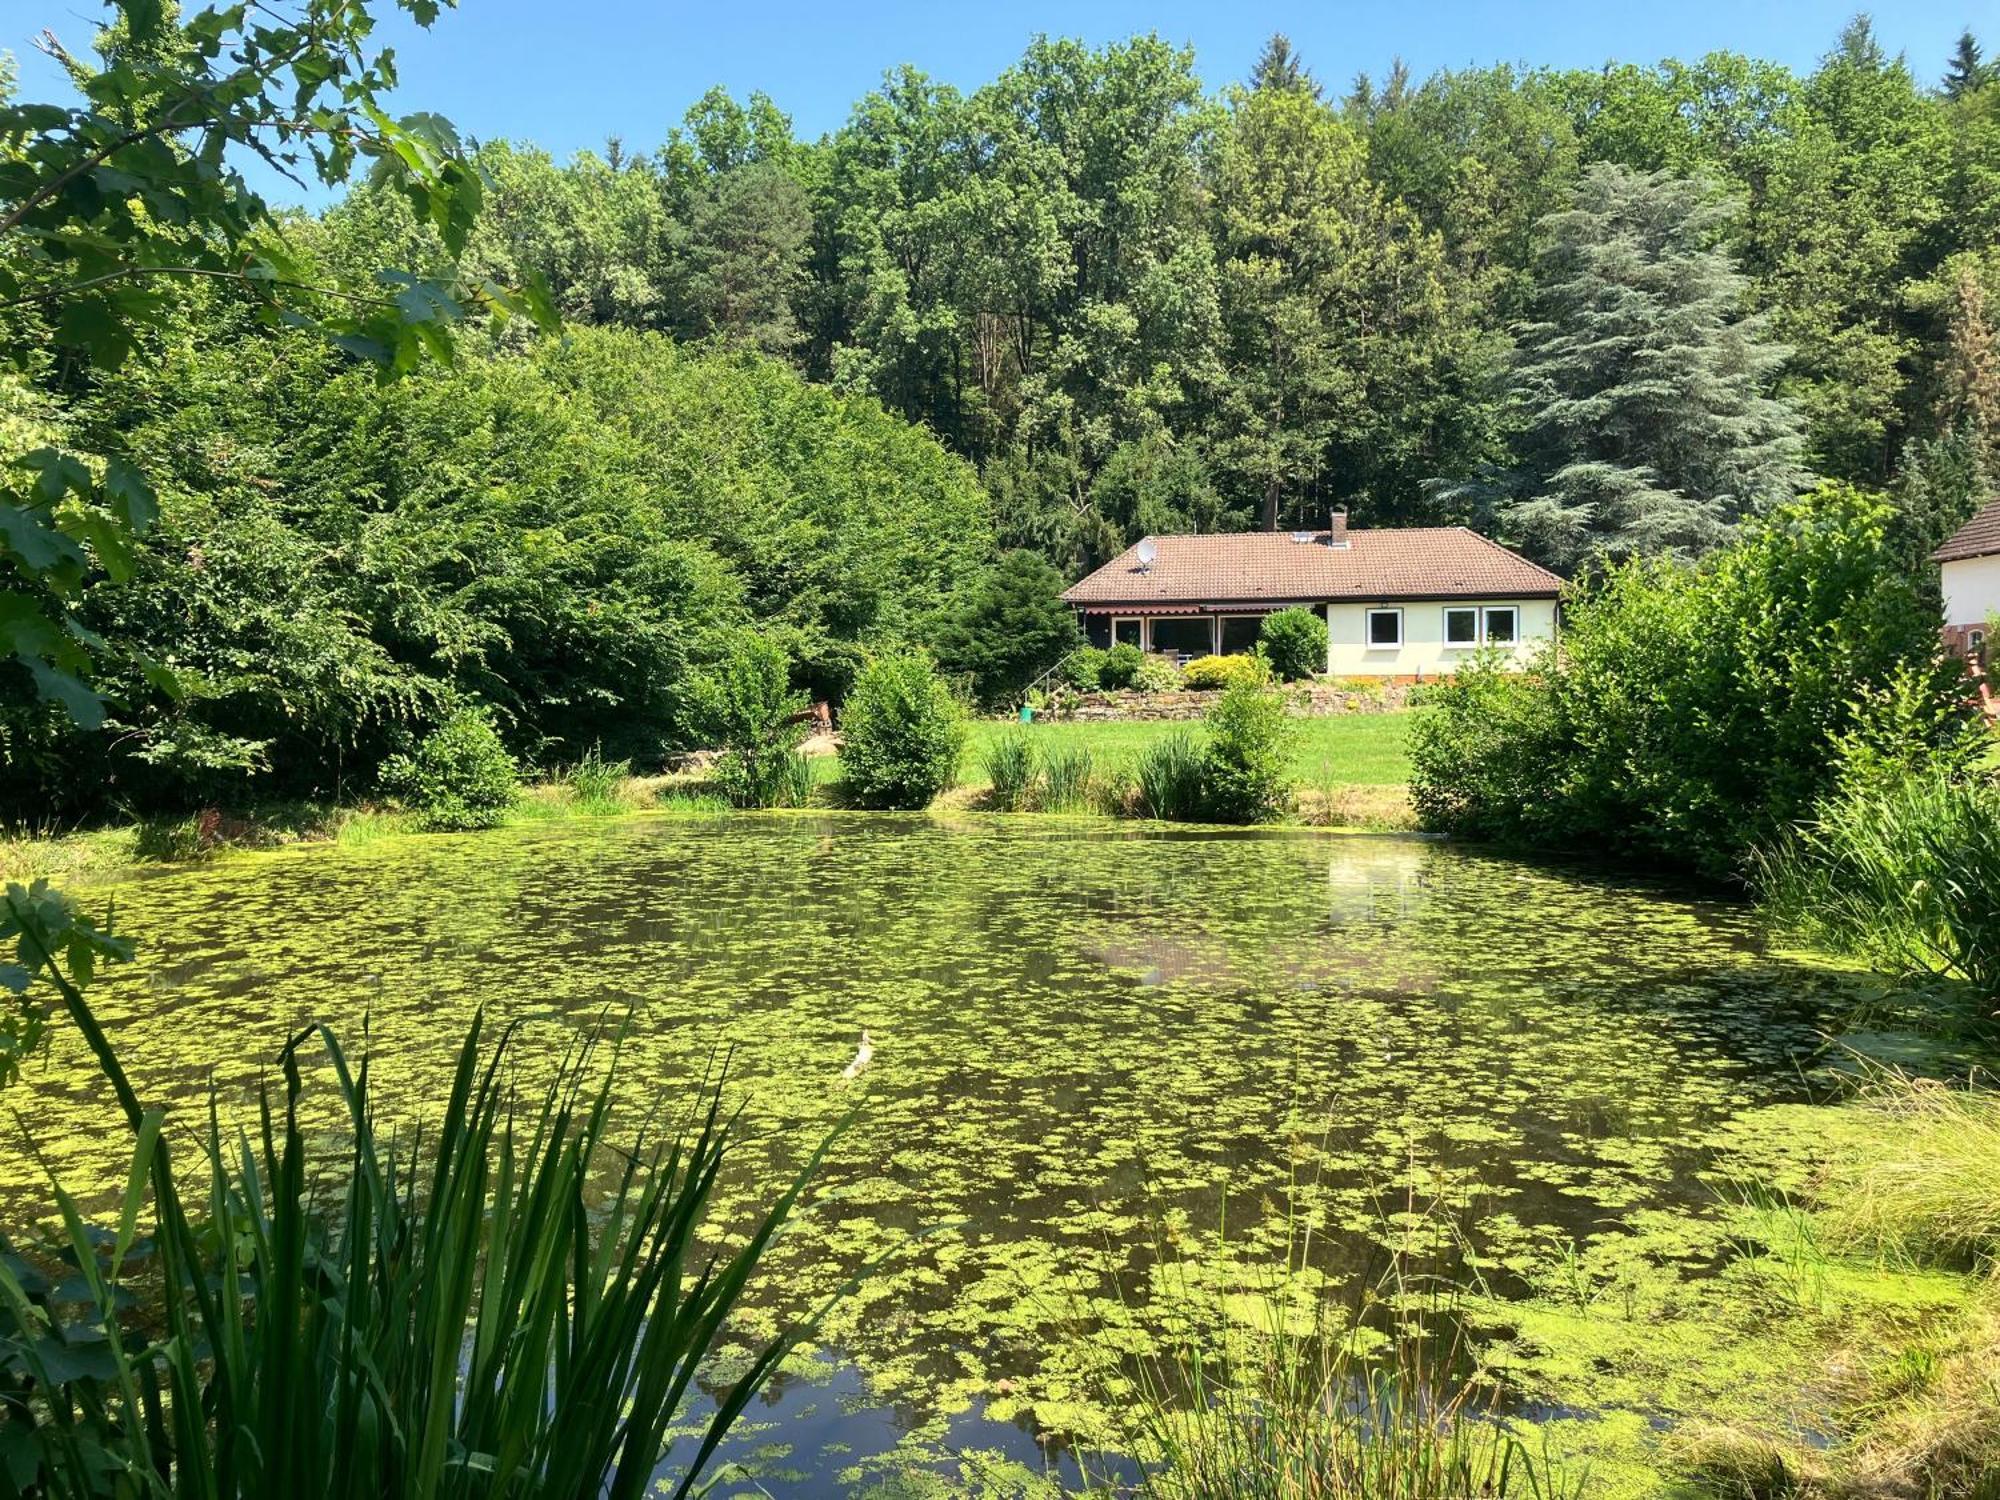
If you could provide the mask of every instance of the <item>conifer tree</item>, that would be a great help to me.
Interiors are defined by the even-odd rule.
[[[1945,353],[1940,372],[1940,421],[1947,433],[1962,433],[1987,478],[2000,480],[2000,353],[1986,309],[1984,289],[1972,263],[1961,264],[1954,287]]]
[[[1969,27],[1961,33],[1947,68],[1943,86],[1946,97],[1956,100],[1980,88],[1991,79],[1991,68],[1983,61],[1981,49]]]
[[[1770,390],[1788,350],[1766,339],[1762,316],[1744,314],[1748,284],[1723,242],[1733,214],[1730,204],[1703,182],[1600,163],[1586,170],[1570,209],[1544,218],[1534,320],[1520,326],[1509,394],[1516,420],[1516,466],[1494,494],[1504,528],[1535,555],[1555,567],[1573,569],[1633,555],[1697,555],[1727,539],[1736,520],[1796,491],[1804,482],[1799,416]]]

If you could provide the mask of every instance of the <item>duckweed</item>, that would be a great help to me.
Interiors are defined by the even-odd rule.
[[[692,820],[645,816],[290,850],[127,880],[97,893],[143,941],[140,961],[102,985],[101,1006],[143,1095],[240,1124],[288,1033],[312,1019],[369,1039],[381,1107],[416,1120],[441,1106],[454,1046],[474,1006],[526,1024],[521,1069],[551,1066],[579,1027],[627,1022],[622,1068],[634,1112],[685,1096],[687,1079],[726,1065],[747,1125],[725,1200],[741,1217],[852,1112],[804,1218],[776,1247],[743,1340],[865,1274],[738,1437],[737,1459],[771,1492],[1022,1490],[1075,1473],[1066,1455],[1106,1438],[1104,1356],[1152,1353],[1190,1316],[1188,1286],[1230,1308],[1310,1228],[1328,1291],[1358,1290],[1392,1254],[1429,1256],[1469,1290],[1457,1312],[1514,1409],[1599,1463],[1610,1492],[1644,1489],[1647,1446],[1664,1422],[1773,1392],[1832,1302],[1883,1301],[1886,1317],[1924,1317],[1953,1303],[1950,1280],[1822,1274],[1814,1307],[1800,1310],[1797,1267],[1716,1183],[1791,1162],[1823,1113],[1805,1103],[1826,1020],[1856,999],[1857,976],[1766,948],[1748,911],[1675,891],[1400,838],[782,812]],[[72,1189],[121,1181],[120,1141],[87,1060],[62,1037],[13,1100],[41,1156]],[[47,1201],[34,1156],[0,1152],[0,1205],[12,1223]],[[866,1027],[873,1059],[851,1082],[842,1076]]]

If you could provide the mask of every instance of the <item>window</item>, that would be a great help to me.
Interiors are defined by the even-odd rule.
[[[1220,636],[1219,649],[1221,654],[1248,654],[1253,651],[1259,639],[1265,616],[1260,615],[1222,616],[1219,622]]]
[[[1978,629],[1968,630],[1967,641],[1967,656],[1983,661],[1986,638],[1985,632]]]
[[[1402,610],[1396,608],[1370,609],[1366,616],[1366,642],[1369,649],[1399,649],[1403,643]]]
[[[1209,617],[1182,617],[1154,618],[1151,623],[1151,648],[1156,652],[1186,656],[1207,655],[1213,650],[1212,621]]]
[[[1515,606],[1486,608],[1483,612],[1484,622],[1484,640],[1488,645],[1511,646],[1516,643],[1518,636],[1518,610]]]
[[[1478,619],[1479,613],[1475,607],[1447,608],[1444,613],[1445,619],[1445,643],[1449,646],[1475,646],[1479,639]]]
[[[1143,646],[1141,620],[1134,618],[1121,618],[1113,620],[1112,631],[1113,644],[1130,644],[1134,646]]]

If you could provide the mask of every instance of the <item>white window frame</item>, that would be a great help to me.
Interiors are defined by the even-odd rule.
[[[1385,607],[1368,607],[1364,612],[1364,650],[1373,652],[1390,651],[1400,651],[1405,645],[1404,610],[1400,607]],[[1396,638],[1393,643],[1381,643],[1374,640],[1373,619],[1379,615],[1394,615],[1396,622]]]
[[[1443,611],[1443,644],[1447,650],[1459,650],[1477,648],[1483,641],[1484,635],[1482,610],[1477,606],[1446,606]],[[1460,613],[1472,615],[1472,638],[1467,641],[1454,641],[1450,636],[1451,616]]]
[[[1118,643],[1118,626],[1128,621],[1138,626],[1139,639],[1137,643],[1143,653],[1147,648],[1147,622],[1143,616],[1112,616],[1110,631],[1110,645],[1115,647]]]
[[[1521,614],[1519,605],[1481,606],[1479,628],[1479,638],[1482,645],[1492,644],[1490,636],[1489,617],[1496,613],[1509,613],[1513,619],[1512,638],[1500,644],[1511,650],[1520,644],[1521,628]]]

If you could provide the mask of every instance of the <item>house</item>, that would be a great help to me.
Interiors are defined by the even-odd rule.
[[[1989,622],[2000,615],[2000,497],[1987,504],[1931,556],[1940,565],[1944,608],[1945,641],[1948,649],[1974,663],[1985,665]]]
[[[1064,591],[1093,645],[1128,642],[1179,658],[1252,650],[1266,614],[1298,605],[1322,614],[1329,624],[1328,672],[1338,675],[1422,679],[1449,672],[1482,648],[1495,648],[1525,660],[1555,637],[1560,578],[1465,527],[1349,530],[1344,513],[1335,515],[1329,530],[1147,537]]]

